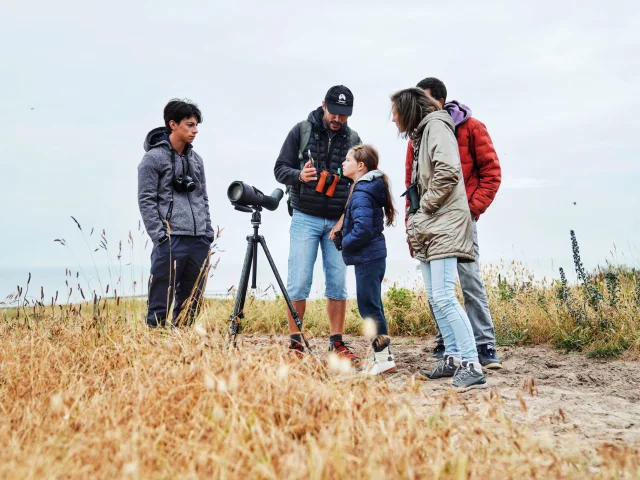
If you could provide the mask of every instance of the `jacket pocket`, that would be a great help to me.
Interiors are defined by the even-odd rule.
[[[424,226],[425,218],[427,216],[423,211],[418,211],[409,218],[407,224],[407,230],[408,240],[414,252],[414,255],[425,255],[427,248],[428,240]]]
[[[431,213],[426,212],[425,207],[422,200],[421,199],[420,206],[420,212],[424,215],[428,217],[436,217],[444,214],[448,212],[452,209],[453,203],[454,202],[448,202],[438,208],[435,212]]]

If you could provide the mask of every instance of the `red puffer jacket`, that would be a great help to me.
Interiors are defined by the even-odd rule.
[[[485,212],[495,198],[501,182],[501,169],[498,157],[490,137],[484,124],[471,116],[471,109],[454,101],[445,104],[445,108],[451,115],[456,126],[456,133],[467,197],[472,217],[476,220]],[[411,182],[411,173],[413,158],[413,148],[409,141],[406,156],[406,170],[405,181],[407,188]]]

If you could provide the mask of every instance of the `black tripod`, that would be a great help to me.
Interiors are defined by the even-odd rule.
[[[264,237],[258,233],[259,227],[261,223],[261,215],[262,207],[259,206],[247,207],[236,205],[235,209],[245,212],[252,213],[251,222],[254,230],[253,235],[247,236],[247,248],[235,301],[235,305],[233,313],[230,317],[229,335],[232,339],[234,348],[236,345],[236,337],[240,330],[241,325],[239,321],[244,318],[244,308],[250,272],[253,270],[251,289],[256,289],[258,243],[262,246],[290,312],[301,334],[306,347],[310,350],[310,346],[302,331],[302,323],[299,318],[298,314],[295,310],[280,276],[273,259],[267,247]]]

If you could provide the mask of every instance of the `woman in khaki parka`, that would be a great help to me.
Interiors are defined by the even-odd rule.
[[[452,385],[457,388],[467,389],[485,386],[486,382],[478,357],[473,332],[466,313],[455,296],[455,284],[457,276],[457,262],[475,262],[472,234],[472,221],[466,196],[453,120],[437,101],[427,96],[422,89],[410,88],[395,93],[391,96],[393,119],[401,135],[412,140],[414,151],[414,160],[412,170],[412,188],[417,191],[409,211],[407,226],[408,238],[414,252],[414,257],[420,261],[426,291],[445,343],[445,355],[434,370],[420,370],[420,375],[427,379],[452,377]]]

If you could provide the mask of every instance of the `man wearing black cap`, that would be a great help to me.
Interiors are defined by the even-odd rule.
[[[290,213],[292,213],[287,289],[296,310],[303,320],[312,282],[313,270],[319,246],[322,250],[323,269],[325,274],[325,291],[330,328],[330,350],[348,359],[355,365],[359,364],[359,359],[344,343],[342,338],[346,309],[346,268],[341,255],[331,239],[332,233],[342,228],[341,219],[348,196],[350,184],[348,180],[339,178],[339,170],[349,149],[353,146],[362,143],[357,133],[346,124],[353,111],[353,95],[347,87],[340,85],[329,89],[321,106],[309,114],[308,119],[295,125],[287,136],[275,165],[274,171],[277,181],[286,185],[289,192]],[[295,323],[289,314],[290,349],[299,355],[303,350],[302,341]]]

